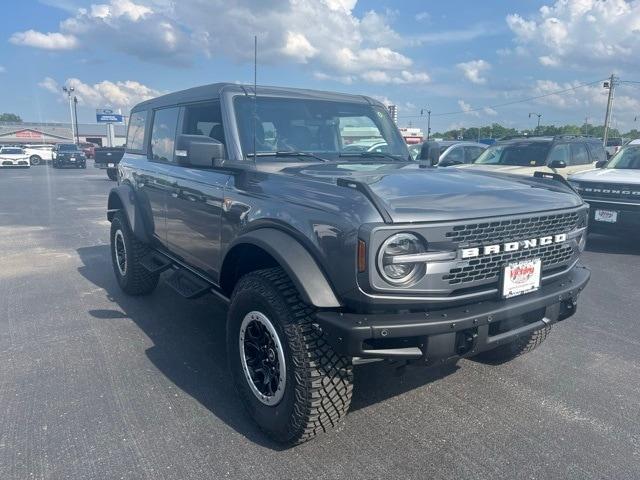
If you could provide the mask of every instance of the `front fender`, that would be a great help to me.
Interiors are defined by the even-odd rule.
[[[142,242],[149,243],[149,237],[146,230],[142,213],[141,212],[141,207],[136,200],[135,192],[131,186],[125,184],[111,189],[108,200],[107,218],[110,222],[117,211],[123,211],[128,219],[129,225],[134,235]]]
[[[293,237],[280,230],[273,228],[260,228],[241,235],[230,246],[229,251],[239,244],[249,244],[259,247],[273,257],[287,273],[297,288],[303,300],[309,304],[321,308],[336,308],[341,306],[327,278],[315,260],[306,248]]]

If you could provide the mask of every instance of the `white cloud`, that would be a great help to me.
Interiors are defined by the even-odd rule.
[[[355,13],[356,0],[238,0],[231,2],[224,0],[182,0],[178,2],[163,0],[109,0],[78,9],[75,14],[60,23],[58,32],[44,33],[33,31],[15,33],[13,37],[22,44],[40,48],[76,48],[100,50],[101,54],[114,50],[148,61],[178,65],[189,64],[203,55],[207,57],[224,56],[239,62],[253,61],[253,35],[258,35],[258,61],[264,64],[279,64],[291,62],[310,66],[315,78],[340,79],[346,83],[358,80],[382,84],[423,83],[429,81],[429,75],[400,50],[412,45],[430,41],[434,43],[460,40],[451,32],[436,32],[430,37],[411,39],[404,38],[390,26],[389,20],[395,16],[394,11]],[[28,36],[38,40],[21,41]]]
[[[637,53],[640,49],[640,0],[557,0],[554,4],[542,6],[536,15],[526,18],[517,13],[506,16],[507,24],[515,36],[518,45],[527,47],[543,66],[554,67],[570,66],[627,67],[640,67],[640,58]]]
[[[10,42],[17,45],[27,46],[49,50],[67,50],[76,48],[78,45],[78,39],[73,35],[56,32],[52,33],[44,33],[33,30],[26,30],[28,31],[14,33],[10,38]]]
[[[2,73],[6,72],[6,68],[4,66],[0,65],[0,73]]]
[[[486,83],[486,77],[484,76],[491,66],[487,61],[480,59],[474,60],[468,62],[458,63],[457,66],[463,73],[466,78],[473,83],[480,84]]]
[[[92,107],[101,107],[108,106],[128,110],[136,104],[142,101],[159,96],[162,92],[144,85],[136,81],[129,80],[113,82],[106,80],[91,85],[83,82],[76,78],[69,78],[63,84],[74,88],[74,94],[78,99],[79,104]],[[53,93],[66,98],[59,83],[50,77],[46,77],[37,85]]]
[[[415,16],[416,21],[420,22],[424,21],[428,21],[431,19],[431,15],[427,12],[425,11],[424,11],[417,13]]]
[[[479,117],[479,113],[478,111],[474,111],[472,106],[461,99],[457,102],[460,108],[464,113],[472,116]]]
[[[484,107],[483,110],[484,114],[490,116],[494,116],[498,115],[498,112],[494,109],[490,107]]]

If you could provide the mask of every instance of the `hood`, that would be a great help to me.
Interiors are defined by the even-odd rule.
[[[547,211],[575,207],[583,203],[580,197],[568,187],[557,181],[530,177],[518,177],[478,171],[452,168],[420,168],[418,164],[390,164],[374,163],[330,163],[284,169],[283,173],[335,184],[338,178],[358,181],[367,185],[375,197],[374,201],[386,210],[394,223],[456,220]]]
[[[573,181],[603,183],[634,185],[640,185],[640,170],[634,169],[601,168],[601,169],[590,170],[569,176],[569,179]]]

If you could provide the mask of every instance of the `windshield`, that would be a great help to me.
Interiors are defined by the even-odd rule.
[[[501,165],[535,167],[545,165],[547,157],[551,144],[547,142],[530,142],[524,143],[495,145],[488,148],[475,160],[475,164]]]
[[[24,153],[22,149],[18,148],[2,148],[0,151],[0,153],[7,154],[20,154]]]
[[[640,145],[628,146],[619,151],[607,164],[605,168],[622,169],[640,169]]]
[[[327,159],[334,159],[340,155],[353,156],[382,154],[390,155],[399,159],[409,159],[409,154],[406,145],[386,111],[376,106],[351,103],[302,99],[257,97],[256,112],[256,134],[255,143],[258,156],[278,152],[309,152]],[[235,98],[235,109],[242,146],[246,157],[253,154],[253,119],[254,101],[253,97],[239,96]]]
[[[77,151],[78,149],[78,147],[74,144],[59,144],[58,146],[58,150],[61,151]]]

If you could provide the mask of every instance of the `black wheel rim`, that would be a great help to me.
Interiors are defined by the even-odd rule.
[[[252,311],[245,316],[241,325],[239,343],[242,368],[246,379],[253,394],[263,403],[270,406],[278,404],[283,397],[286,380],[286,364],[283,349],[277,331],[267,316],[260,312]]]

